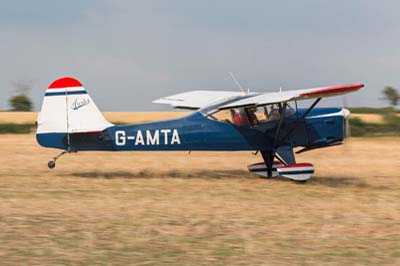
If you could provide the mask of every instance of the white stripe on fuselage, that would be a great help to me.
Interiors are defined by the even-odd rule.
[[[351,114],[350,113],[347,109],[342,109],[342,110],[338,112],[325,114],[321,115],[309,116],[305,118],[308,119],[312,119],[316,118],[331,117],[340,116],[345,117]]]

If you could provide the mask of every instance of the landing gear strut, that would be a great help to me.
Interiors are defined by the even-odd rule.
[[[60,157],[69,152],[70,151],[64,151],[58,155],[48,162],[48,168],[50,169],[54,169],[56,166],[56,162]]]
[[[264,160],[267,170],[267,175],[270,179],[273,175],[273,166],[274,160],[276,156],[276,150],[280,144],[281,141],[280,136],[281,130],[284,124],[284,120],[286,112],[287,107],[287,103],[285,102],[282,107],[281,103],[279,106],[280,112],[279,110],[280,116],[279,123],[278,123],[276,131],[274,145],[272,150],[266,151],[261,151],[262,156]]]
[[[269,152],[261,151],[262,156],[264,160],[267,169],[267,173],[268,177],[266,178],[270,178],[273,177],[272,168],[275,156],[276,155],[272,152]]]

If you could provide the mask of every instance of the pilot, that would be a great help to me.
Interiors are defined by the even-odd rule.
[[[278,120],[280,119],[280,115],[279,108],[278,109],[276,105],[272,105],[271,110],[268,116],[269,118],[269,120]]]
[[[256,108],[249,108],[248,111],[250,122],[252,125],[259,124],[259,122],[257,117],[255,113],[256,112]]]

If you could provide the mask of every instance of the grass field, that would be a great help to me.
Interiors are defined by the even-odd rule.
[[[379,114],[351,114],[352,119],[353,118],[357,118],[361,119],[364,122],[370,123],[374,123],[381,124],[385,122],[383,116]]]
[[[46,168],[47,161],[58,152],[37,146],[33,135],[0,135],[0,265],[322,265],[400,265],[400,165],[399,138],[356,138],[341,146],[309,152],[298,156],[298,162],[313,162],[316,168],[316,176],[305,184],[297,184],[282,178],[266,180],[246,172],[246,165],[261,160],[248,152],[218,153],[194,152],[190,155],[184,152],[82,153],[67,155],[59,161],[56,169],[51,171]]]

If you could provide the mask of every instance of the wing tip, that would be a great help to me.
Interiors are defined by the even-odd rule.
[[[319,89],[315,91],[307,92],[300,94],[300,96],[304,97],[316,95],[321,94],[321,95],[326,94],[341,94],[353,92],[358,90],[364,87],[364,84],[360,83],[361,84],[350,84],[334,86],[327,87]]]

